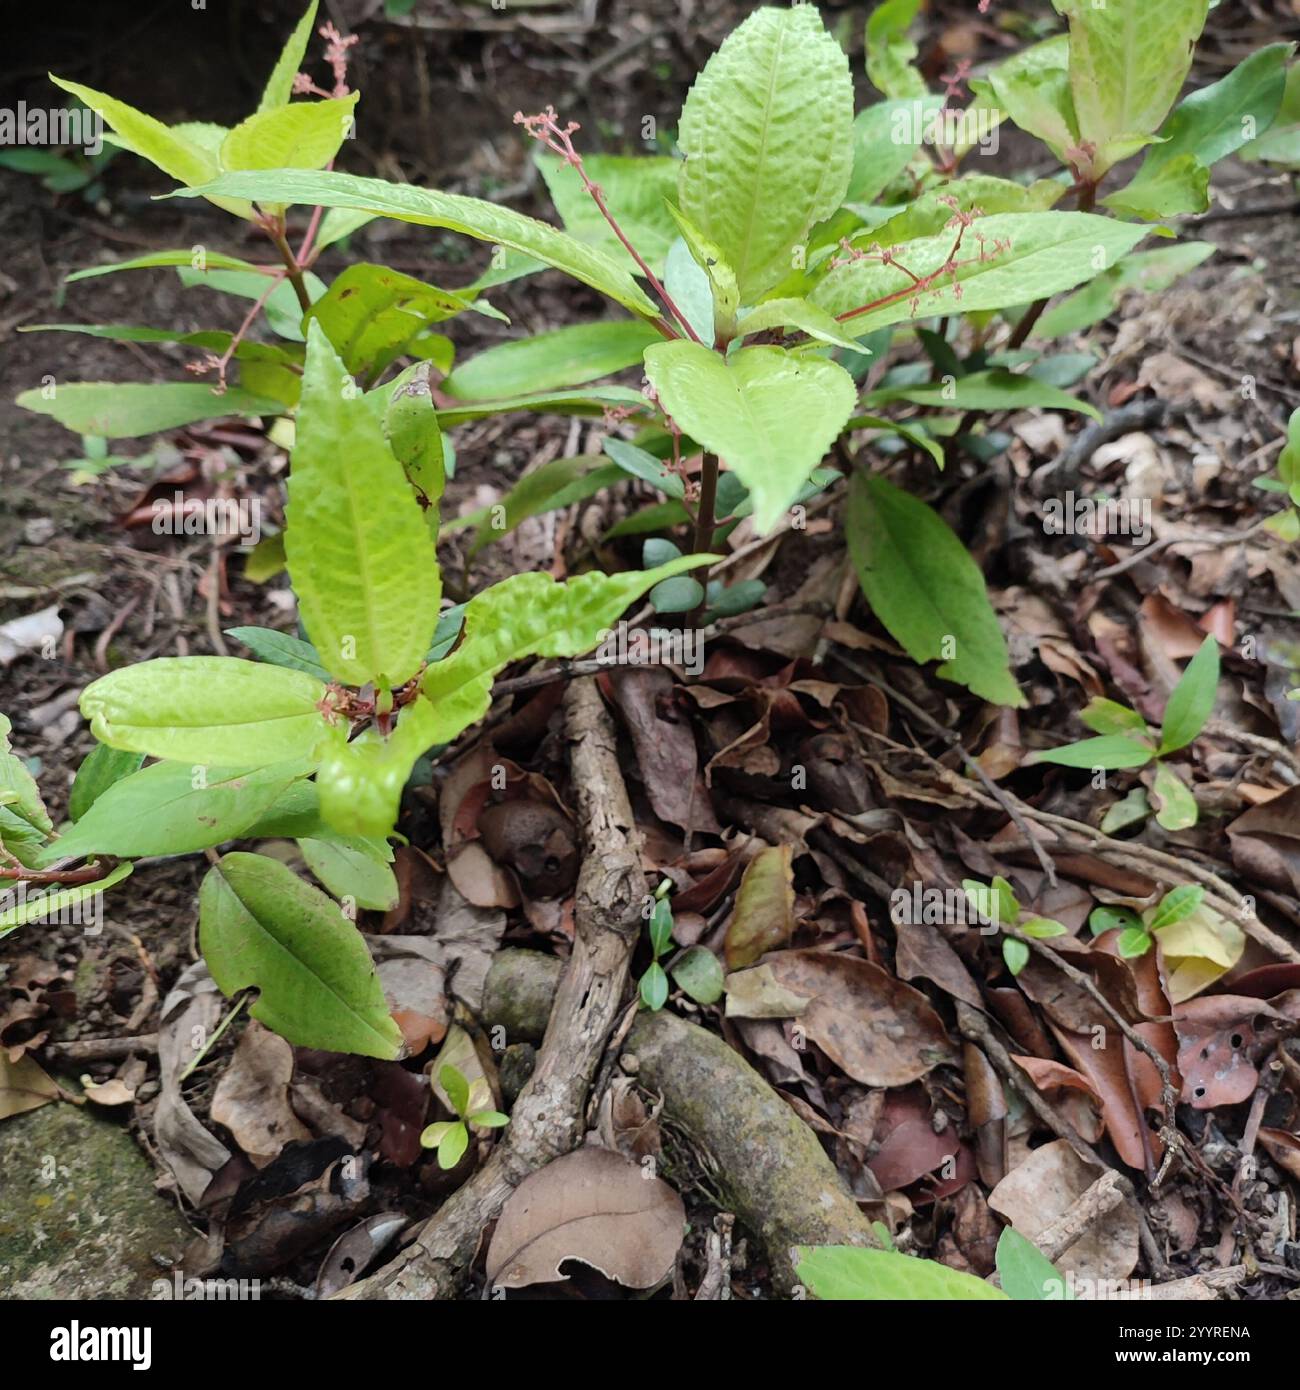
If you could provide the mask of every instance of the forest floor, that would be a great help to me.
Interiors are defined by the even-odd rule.
[[[868,612],[843,545],[841,490],[807,524],[756,546],[746,525],[733,532],[729,579],[765,582],[765,619],[715,634],[698,677],[650,667],[601,678],[648,873],[672,879],[679,945],[706,944],[734,963],[740,935],[776,930],[763,989],[819,999],[802,1023],[766,995],[747,1012],[674,995],[668,1007],[726,1039],[814,1131],[860,1209],[904,1248],[986,1276],[1002,1221],[1047,1225],[1113,1168],[1136,1195],[1099,1213],[1061,1259],[1081,1277],[1167,1281],[1202,1275],[1231,1298],[1283,1299],[1300,1285],[1300,773],[1300,577],[1293,548],[1258,525],[1275,503],[1252,484],[1273,466],[1300,394],[1300,246],[1290,181],[1229,160],[1215,171],[1216,211],[1195,230],[1217,253],[1167,292],[1127,296],[1106,319],[1052,349],[1086,361],[1071,386],[1106,422],[1081,448],[1082,418],[1034,410],[990,420],[1003,445],[982,462],[857,455],[933,503],[985,570],[1028,707],[998,711],[913,665]],[[475,1167],[476,1149],[446,1174],[418,1139],[439,1112],[425,1073],[455,1022],[443,975],[410,942],[458,933],[480,973],[502,945],[568,955],[578,859],[559,681],[505,699],[487,728],[434,759],[405,799],[397,908],[360,919],[415,1025],[410,1058],[390,1064],[290,1048],[241,1016],[183,1081],[175,1069],[177,1030],[216,1025],[226,1005],[194,967],[201,854],[140,865],[98,930],[75,925],[23,930],[0,942],[0,1068],[37,1064],[100,1130],[137,1140],[163,1205],[99,1262],[130,1269],[87,1290],[138,1293],[182,1256],[186,1274],[259,1278],[282,1297],[339,1290],[433,1215]],[[242,625],[295,629],[286,574],[251,579],[234,547],[151,533],[151,503],[221,462],[272,522],[282,518],[287,456],[253,426],[196,427],[121,450],[151,457],[94,475],[77,469],[78,439],[11,401],[50,374],[57,380],[181,380],[187,350],[18,331],[50,321],[235,328],[237,312],[164,270],[64,284],[68,272],[158,248],[200,245],[246,254],[227,217],[204,204],[148,201],[164,184],[120,155],[96,204],[0,170],[0,705],[58,823],[91,739],[75,703],[86,682],[148,657],[242,650],[224,631]],[[366,113],[347,168],[495,198],[545,218],[553,214],[512,115],[550,103],[582,124],[586,150],[636,149],[644,114],[671,126],[692,74],[750,5],[590,3],[502,20],[483,6],[422,6],[423,28],[386,22],[368,2],[336,6],[363,34],[353,74]],[[112,6],[85,7],[5,58],[7,86],[35,101],[45,67],[116,92],[167,119],[237,117],[262,78],[257,36],[282,32],[291,7],[238,5],[206,55],[155,15],[130,49],[68,43],[76,25],[110,24]],[[1077,715],[1091,696],[1120,698],[1156,723],[1182,664],[1210,632],[1223,646],[1223,675],[1211,726],[1178,763],[1200,806],[1195,827],[1170,833],[1149,817],[1103,833],[1101,821],[1146,775],[1121,771],[1100,787],[1085,773],[1025,763],[1029,753],[1086,734]],[[691,1229],[660,1297],[720,1296],[770,1297],[771,1264],[688,1130],[662,1117],[631,1063],[618,1069],[593,1127],[604,1146],[654,1161],[685,1203]],[[1245,949],[1209,990],[1182,999],[1174,959],[1125,961],[1092,941],[1087,920],[1098,904],[1146,906],[1185,881],[1236,909]],[[464,531],[440,547],[445,571],[471,592],[515,570],[636,566],[641,542],[603,537],[652,493],[630,483],[524,523],[469,562]],[[549,459],[599,453],[605,422],[510,414],[460,428],[443,517],[468,515]],[[1013,979],[986,937],[895,921],[892,890],[997,876],[1069,931]],[[0,1191],[0,1266],[11,1297],[33,1296],[88,1249],[68,1207],[33,1178]],[[444,233],[375,221],[321,261],[322,276],[366,258],[453,289],[483,269],[485,248]],[[597,296],[548,272],[492,291],[510,326],[467,314],[450,326],[460,360],[495,342],[602,314]],[[1045,527],[1040,470],[1066,456],[1078,494],[1151,500],[1151,543],[1142,549]],[[770,845],[789,845],[793,896],[785,925],[738,921],[737,888],[748,865]],[[1279,9],[1245,4],[1206,34],[1194,78],[1210,81],[1277,32]],[[995,53],[998,35],[957,2],[930,7],[928,66]],[[0,1172],[71,1141],[38,1110],[10,1115],[0,1086]],[[534,1285],[532,1297],[629,1297],[574,1250],[565,1281]],[[489,765],[515,768],[504,828],[478,839]],[[1155,1051],[1179,1093],[1173,1131],[1161,1127]],[[553,833],[569,849],[539,874],[526,848]],[[111,1172],[83,1180],[116,1221]],[[150,72],[122,58],[138,51],[179,56]],[[491,1080],[509,1100],[522,1053]],[[1039,1105],[1017,1092],[1006,1058],[1032,1080]],[[632,1226],[606,1236],[620,1250],[644,1237]],[[1017,167],[1014,137],[989,172]],[[861,11],[830,6],[859,36]]]

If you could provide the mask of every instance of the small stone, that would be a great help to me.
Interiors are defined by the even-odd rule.
[[[625,1053],[620,1056],[619,1063],[620,1068],[627,1076],[634,1076],[638,1074],[640,1066],[639,1058],[635,1054],[629,1053]]]

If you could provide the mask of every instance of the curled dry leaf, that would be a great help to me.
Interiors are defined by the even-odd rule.
[[[852,956],[813,950],[777,952],[764,961],[778,986],[809,1001],[799,1018],[799,1029],[851,1077],[867,1086],[900,1087],[917,1080],[941,1062],[955,1060],[957,1053],[925,996],[875,964]]]
[[[398,1212],[380,1212],[369,1217],[340,1236],[331,1247],[319,1270],[315,1287],[316,1298],[321,1299],[331,1297],[353,1283],[408,1223],[409,1218]]]
[[[561,1267],[567,1260],[579,1260],[629,1288],[654,1288],[669,1275],[683,1238],[686,1209],[674,1189],[622,1156],[602,1148],[584,1147],[558,1159],[526,1178],[507,1200],[489,1246],[486,1265],[489,1283],[510,1289],[563,1279]]]
[[[1256,1064],[1262,1054],[1294,1027],[1288,1017],[1257,998],[1237,995],[1219,995],[1182,1002],[1174,1009],[1174,1025],[1179,1041],[1178,1065],[1183,1078],[1181,1101],[1199,1110],[1240,1103],[1252,1095],[1259,1080]]]
[[[290,1104],[289,1091],[295,1066],[292,1045],[255,1021],[250,1021],[240,1039],[229,1066],[218,1081],[211,1106],[211,1119],[227,1128],[255,1167],[264,1167],[277,1157],[287,1142],[311,1140],[311,1133],[296,1116]]]

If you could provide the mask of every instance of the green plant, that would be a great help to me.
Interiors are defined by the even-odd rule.
[[[674,919],[668,897],[672,887],[671,879],[660,882],[653,899],[647,905],[647,926],[653,961],[640,978],[638,990],[642,1003],[652,1011],[659,1011],[667,1001],[669,990],[668,974],[696,1003],[713,1004],[722,996],[724,985],[723,971],[717,957],[704,946],[694,946],[678,953],[666,970],[660,962],[673,948]]]
[[[422,1131],[420,1141],[424,1147],[437,1149],[438,1166],[444,1170],[455,1169],[468,1148],[471,1124],[488,1129],[504,1127],[510,1122],[506,1115],[490,1107],[475,1108],[477,1098],[466,1076],[452,1064],[444,1064],[439,1071],[439,1080],[458,1118],[453,1121],[434,1122]]]
[[[1094,909],[1089,917],[1089,927],[1094,937],[1111,930],[1117,930],[1121,933],[1116,944],[1119,954],[1126,958],[1135,958],[1145,954],[1152,946],[1155,934],[1188,919],[1202,907],[1205,895],[1205,889],[1198,885],[1183,885],[1170,891],[1152,908],[1146,910],[1142,916],[1127,908],[1104,906]]]
[[[1029,761],[1102,771],[1141,768],[1154,761],[1156,766],[1151,790],[1160,802],[1155,819],[1165,830],[1178,831],[1197,824],[1198,808],[1190,789],[1164,759],[1190,745],[1203,730],[1214,706],[1220,666],[1217,640],[1208,635],[1169,696],[1159,734],[1152,733],[1142,716],[1124,704],[1101,697],[1092,698],[1079,717],[1097,735],[1056,749],[1036,752]],[[1102,827],[1108,832],[1148,815],[1150,808],[1144,793],[1137,793],[1115,807]]]
[[[1300,450],[1300,408],[1291,413],[1288,423],[1287,436],[1276,466],[1276,477],[1266,476],[1254,480],[1254,485],[1262,490],[1282,494],[1289,504],[1281,511],[1268,518],[1265,524],[1285,540],[1293,542],[1300,538]]]
[[[1005,964],[1013,975],[1018,974],[1028,962],[1030,952],[1026,943],[1010,933],[1015,932],[1034,939],[1049,939],[1066,934],[1066,927],[1058,921],[1037,915],[1027,915],[1006,878],[995,876],[987,886],[976,880],[963,880],[963,888],[979,922],[1002,927],[1002,952]]]
[[[796,1271],[804,1286],[820,1301],[1016,1301],[1074,1300],[1067,1281],[1034,1245],[1009,1226],[1002,1230],[994,1258],[1001,1288],[935,1261],[902,1254],[892,1250],[849,1246],[797,1247]]]

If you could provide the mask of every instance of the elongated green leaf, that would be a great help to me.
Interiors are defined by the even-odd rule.
[[[1154,250],[1130,253],[1083,288],[1048,310],[1039,320],[1036,334],[1046,340],[1087,328],[1109,314],[1127,291],[1153,293],[1166,288],[1183,274],[1200,264],[1216,251],[1213,242],[1184,242]]]
[[[847,1246],[797,1247],[797,1277],[818,1299],[838,1301],[909,1301],[928,1300],[951,1301],[1005,1301],[1009,1295],[984,1281],[931,1260],[920,1259],[890,1251]]]
[[[712,325],[711,332],[698,335],[705,344],[711,344],[717,339],[728,341],[735,336],[735,322],[740,303],[740,289],[736,273],[720,247],[706,236],[673,202],[666,204],[687,250],[699,269],[703,271],[708,283]],[[695,327],[694,320],[681,303],[674,298],[678,310]],[[675,278],[680,278],[680,271],[676,271]],[[705,318],[701,312],[696,317]]]
[[[858,475],[852,481],[849,497],[848,536],[850,552],[866,597],[880,621],[918,663],[940,658],[939,676],[962,683],[983,698],[1000,705],[1021,706],[1026,702],[1010,670],[1006,642],[988,598],[983,575],[963,545],[938,514],[920,500],[880,478]]]
[[[259,660],[308,674],[323,682],[329,682],[329,674],[321,664],[313,646],[290,634],[267,628],[245,626],[225,630],[226,634],[249,648]]]
[[[890,97],[924,98],[927,84],[913,65],[918,53],[917,44],[908,37],[908,30],[920,7],[920,0],[883,0],[869,15],[865,31],[866,67],[868,77],[881,93]]]
[[[252,986],[261,992],[250,1014],[295,1045],[390,1059],[400,1052],[401,1033],[389,1015],[383,992],[362,936],[325,894],[303,882],[281,863],[257,854],[236,853],[227,855],[206,874],[200,892],[200,944],[213,978],[227,996]]]
[[[358,93],[354,92],[345,97],[285,105],[256,113],[232,129],[221,146],[220,162],[224,171],[289,168],[321,169],[334,158],[351,128]]]
[[[37,830],[48,834],[52,829],[52,823],[34,778],[22,760],[13,753],[9,738],[11,724],[7,717],[0,713],[0,805],[29,823]]]
[[[397,881],[388,861],[392,859],[392,852],[384,842],[353,837],[337,839],[300,839],[298,843],[304,859],[316,878],[338,899],[351,899],[357,906],[371,910],[388,911],[397,905],[400,896]]]
[[[226,173],[206,190],[221,196],[245,197],[261,202],[302,203],[355,209],[422,225],[441,227],[510,248],[556,267],[620,303],[633,312],[654,316],[658,311],[625,268],[600,251],[538,220],[479,199],[334,172],[278,170]],[[177,196],[193,196],[184,190]]]
[[[599,416],[604,414],[607,406],[646,408],[646,398],[632,388],[594,384],[583,388],[547,391],[487,401],[445,406],[437,414],[443,428],[448,430],[472,421],[515,411],[535,411],[582,416]]]
[[[68,283],[129,270],[186,267],[200,274],[210,271],[227,270],[258,274],[257,267],[250,262],[197,246],[188,250],[184,249],[161,251],[115,263],[90,267],[70,273],[66,278]]]
[[[21,925],[34,922],[92,921],[84,906],[89,900],[117,885],[132,873],[134,864],[124,863],[115,867],[104,877],[91,883],[59,889],[38,890],[26,889],[22,901],[12,903],[8,892],[0,887],[0,940]]]
[[[318,321],[349,372],[372,376],[379,374],[433,324],[473,308],[498,319],[504,317],[490,307],[379,265],[361,263],[349,266],[311,307],[305,318]]]
[[[298,22],[285,45],[265,86],[258,108],[259,113],[287,105],[292,94],[294,78],[303,67],[303,62],[317,12],[319,0],[311,0],[307,9]]]
[[[1292,63],[1288,68],[1283,97],[1275,118],[1269,129],[1248,143],[1240,152],[1241,158],[1300,167],[1300,63]]]
[[[669,469],[665,462],[643,449],[627,441],[613,437],[606,437],[602,446],[605,453],[624,472],[650,483],[669,498],[680,500],[685,496],[685,485],[681,475]]]
[[[680,161],[663,156],[615,156],[598,154],[583,157],[587,175],[601,189],[607,206],[632,244],[656,274],[662,270],[666,253],[677,232],[665,210],[664,199],[676,195]],[[594,247],[631,273],[640,273],[636,263],[583,186],[576,170],[557,157],[540,151],[535,158],[566,231],[580,241]]]
[[[447,453],[440,420],[434,405],[429,363],[420,362],[403,372],[392,382],[376,389],[388,398],[383,414],[383,432],[388,444],[410,483],[432,534],[437,539],[437,505],[444,491],[447,473]]]
[[[1151,222],[1178,215],[1202,212],[1209,207],[1209,169],[1200,162],[1195,155],[1188,153],[1154,167],[1149,171],[1144,169],[1131,183],[1102,199],[1103,204],[1122,216],[1139,218]]]
[[[328,727],[317,705],[326,696],[323,683],[304,673],[233,658],[198,656],[151,660],[110,673],[87,686],[79,705],[96,738],[112,747],[209,766],[258,766],[310,756]]]
[[[1142,716],[1134,710],[1115,701],[1102,697],[1093,697],[1080,714],[1081,722],[1095,733],[1103,735],[1118,734],[1132,734],[1145,735],[1147,728],[1146,723]]]
[[[884,101],[866,108],[856,115],[853,127],[853,163],[844,202],[867,205],[875,203],[905,169],[922,142],[928,123],[944,104],[944,97],[927,95],[921,99],[919,111],[913,99]]]
[[[492,680],[504,666],[527,655],[573,658],[595,648],[629,605],[661,581],[709,562],[710,556],[685,556],[650,570],[613,575],[587,574],[561,584],[543,572],[514,575],[470,600],[466,607],[464,636],[460,646],[446,658],[428,668],[421,686],[436,712],[436,727],[428,742],[447,742],[484,715],[490,705]]]
[[[441,386],[449,396],[467,400],[485,400],[576,387],[640,363],[645,347],[660,340],[658,332],[642,322],[625,320],[571,326],[492,347],[461,364]]]
[[[1101,414],[1095,407],[1084,401],[1032,377],[995,369],[946,380],[939,384],[893,387],[869,393],[862,399],[865,406],[876,406],[894,400],[904,400],[918,404],[952,408],[956,410],[1017,410],[1035,407],[1076,411],[1100,420]]]
[[[861,351],[860,345],[838,323],[829,313],[804,299],[796,298],[782,298],[767,301],[741,315],[737,323],[737,331],[740,336],[746,336],[778,328],[799,330],[806,333],[814,340],[847,349],[856,353]]]
[[[477,527],[468,553],[471,559],[487,546],[509,534],[526,519],[568,506],[593,495],[621,479],[621,470],[598,455],[553,460],[526,474],[496,503],[443,528],[442,534],[470,523]]]
[[[894,253],[917,277],[938,276],[930,288],[918,291],[908,275],[896,267],[859,259],[831,270],[807,297],[837,317],[852,313],[845,326],[854,334],[911,319],[1024,305],[1076,286],[1111,267],[1146,234],[1146,228],[1091,214],[1060,212],[1018,214],[999,214],[977,220],[965,234],[954,270],[939,274],[949,263],[955,238],[951,231],[914,242]],[[1010,242],[1004,249],[994,250],[995,245]]]
[[[1108,0],[1100,6],[1089,0],[1053,0],[1056,8],[1069,19],[1069,74],[1079,138],[1097,148],[1091,166],[1096,177],[1150,142],[1174,102],[1190,67],[1193,47],[1204,26],[1210,0]]]
[[[23,392],[15,399],[19,407],[50,416],[77,434],[108,438],[129,438],[152,434],[200,421],[234,415],[281,415],[285,408],[280,402],[235,387],[218,396],[210,386],[200,383],[161,383],[157,384],[96,382],[57,385],[48,389],[38,388]]]
[[[144,760],[144,754],[132,751],[115,749],[101,743],[96,745],[80,766],[74,779],[69,802],[69,817],[74,823],[80,820],[100,796],[116,783],[139,770]]]
[[[441,583],[434,548],[418,504],[386,439],[374,407],[359,393],[317,322],[309,325],[308,347],[286,510],[286,556],[303,621],[324,666],[340,680],[358,686],[381,679],[398,686],[416,672],[428,648],[440,601]]]
[[[851,244],[864,248],[893,246],[946,233],[951,245],[953,217],[958,211],[985,218],[996,215],[1047,211],[1064,195],[1067,186],[1057,180],[1041,179],[1027,185],[989,175],[971,174],[958,179],[948,180],[925,192],[886,221],[850,238]],[[973,230],[983,232],[982,224]]]
[[[1179,750],[1194,740],[1202,730],[1212,711],[1217,692],[1220,664],[1217,640],[1212,636],[1207,636],[1171,693],[1164,713],[1159,751],[1162,755]]]
[[[217,768],[168,761],[156,763],[110,785],[66,834],[53,841],[42,854],[43,861],[99,854],[134,857],[186,853],[205,849],[242,835],[306,769],[303,763],[280,763],[254,770]]]
[[[215,154],[200,140],[166,125],[131,106],[106,94],[51,74],[51,80],[58,86],[69,92],[102,117],[117,134],[126,148],[152,163],[182,184],[193,186],[209,182],[220,174],[220,163]],[[223,195],[212,196],[211,201],[240,217],[251,217],[252,209],[247,200]]]
[[[1135,737],[1114,734],[1081,740],[1056,749],[1037,751],[1027,760],[1032,763],[1048,763],[1075,768],[1096,769],[1117,769],[1142,767],[1155,756],[1155,749],[1149,744]]]
[[[1004,1292],[1013,1300],[1030,1301],[1046,1300],[1072,1301],[1074,1296],[1055,1267],[1038,1248],[1009,1225],[1001,1232],[996,1249],[996,1266]]]
[[[725,358],[699,344],[681,340],[652,346],[645,353],[646,370],[662,405],[679,427],[705,449],[720,456],[751,492],[756,528],[761,535],[771,530],[825,454],[854,409],[856,389],[849,374],[837,364],[810,356],[796,356],[776,347],[745,347]]]
[[[717,246],[737,276],[742,303],[751,303],[793,269],[792,253],[816,223],[830,216],[843,200],[853,161],[852,86],[845,53],[823,27],[815,6],[801,5],[786,9],[757,9],[723,42],[694,83],[681,114],[678,143],[686,157],[679,179],[679,208]]]
[[[1183,884],[1166,894],[1148,917],[1147,924],[1151,931],[1159,932],[1187,919],[1197,912],[1204,900],[1205,890],[1201,885]]]
[[[993,102],[1020,128],[1044,141],[1062,163],[1066,163],[1068,151],[1078,142],[1077,123],[1069,81],[1069,37],[1060,35],[1025,49],[991,69],[986,78],[971,80],[971,91]]]

